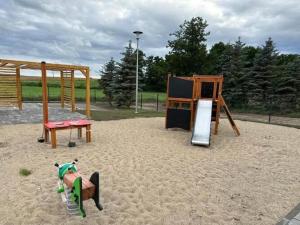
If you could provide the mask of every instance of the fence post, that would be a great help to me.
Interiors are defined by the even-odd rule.
[[[159,101],[159,94],[157,92],[156,105],[156,110],[158,113]]]
[[[140,98],[140,108],[142,109],[143,100],[143,96],[141,91]]]

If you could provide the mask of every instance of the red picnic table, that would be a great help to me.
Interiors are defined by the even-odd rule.
[[[45,141],[48,142],[49,140],[49,131],[51,134],[51,140],[52,148],[56,148],[56,130],[60,130],[77,128],[78,130],[78,138],[81,138],[82,136],[82,128],[86,128],[86,143],[91,142],[91,122],[88,120],[82,119],[78,119],[80,120],[69,120],[61,121],[49,122],[44,124],[45,136]]]

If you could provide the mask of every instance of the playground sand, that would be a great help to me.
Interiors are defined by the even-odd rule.
[[[236,138],[227,120],[221,120],[219,135],[213,136],[210,148],[190,146],[191,132],[164,130],[164,118],[149,118],[102,122],[93,122],[92,131],[92,143],[77,142],[77,148],[66,148],[69,136],[69,131],[58,131],[58,149],[51,149],[49,144],[37,143],[36,139],[41,135],[41,125],[10,125],[0,126],[0,224],[64,224],[74,225],[78,224],[155,225],[212,225],[232,225],[236,224],[251,225],[269,225],[274,224],[300,202],[300,178],[298,173],[300,165],[300,133],[298,129],[248,122],[237,121],[242,135]],[[101,202],[105,209],[99,213],[91,200],[84,202],[87,217],[83,219],[77,216],[69,216],[60,197],[55,191],[57,183],[56,169],[53,165],[56,160],[60,163],[73,160],[78,157],[81,173],[88,177],[95,171],[100,171],[101,187]],[[19,175],[19,168],[27,168],[33,172],[25,178]]]

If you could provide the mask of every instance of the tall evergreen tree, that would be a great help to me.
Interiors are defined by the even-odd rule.
[[[105,95],[110,105],[112,105],[113,97],[113,81],[115,80],[117,67],[116,68],[116,64],[113,58],[111,58],[111,59],[109,62],[105,64],[103,69],[100,73],[101,75],[101,79],[99,80],[100,86],[103,90],[103,92]]]
[[[135,98],[136,82],[136,51],[133,50],[131,43],[129,40],[129,45],[125,48],[125,52],[121,53],[123,56],[120,63],[118,63],[118,71],[116,76],[113,82],[113,95],[115,104],[119,107],[123,106],[130,107]],[[144,55],[142,51],[139,51],[139,81],[141,81],[143,76],[143,69],[144,61],[143,57]],[[142,86],[142,83],[139,83],[139,86]]]
[[[225,98],[229,105],[231,105],[232,101],[232,97],[231,92],[230,90],[233,82],[234,82],[231,78],[233,54],[233,48],[232,44],[229,44],[229,43],[225,45],[225,48],[223,52],[217,65],[216,66],[220,72],[224,77],[224,81],[223,94],[224,98]]]
[[[131,41],[129,41],[128,47],[125,47],[125,52],[121,53],[123,56],[120,63],[118,63],[119,68],[118,71],[118,75],[117,75],[113,85],[113,91],[114,101],[117,106],[118,107],[125,106],[130,107],[131,104],[134,98],[135,88],[135,78],[136,60],[134,56],[134,51],[131,44]]]
[[[234,107],[241,107],[247,104],[248,100],[247,97],[248,87],[247,83],[248,83],[248,75],[244,69],[245,65],[245,60],[246,56],[244,52],[244,48],[245,44],[241,41],[240,36],[237,41],[233,44],[229,44],[225,45],[225,49],[222,54],[219,61],[220,65],[217,65],[220,69],[224,77],[224,89],[223,94],[228,104]]]
[[[278,79],[277,81],[276,92],[278,99],[279,105],[281,112],[292,111],[297,109],[299,105],[300,95],[299,96],[300,86],[300,58],[297,58],[293,61],[287,61],[288,63],[280,66]]]
[[[251,78],[250,87],[251,99],[253,103],[262,107],[269,110],[273,107],[274,101],[276,97],[275,94],[275,68],[277,53],[275,47],[271,38],[269,38],[265,43],[260,53],[256,56],[253,68],[250,73]]]
[[[206,49],[206,38],[209,34],[209,32],[204,32],[208,25],[207,22],[200,17],[193,17],[190,21],[186,21],[181,25],[179,26],[179,30],[174,33],[169,35],[176,37],[174,38],[176,39],[168,41],[167,47],[171,49],[168,55],[166,55],[166,59],[170,67],[170,71],[176,74],[185,76],[193,74],[204,74],[205,70],[207,50]]]
[[[230,76],[231,84],[231,88],[230,86],[232,99],[231,105],[235,107],[240,107],[246,104],[248,100],[247,99],[247,93],[248,89],[247,87],[248,77],[244,69],[245,56],[243,53],[243,49],[245,45],[245,44],[241,41],[240,36],[233,46],[232,52],[233,56],[232,55],[231,72],[231,78]]]
[[[250,91],[249,90],[253,87],[249,84],[251,84],[251,72],[253,69],[255,58],[257,54],[261,51],[261,48],[257,47],[256,48],[252,46],[245,46],[242,51],[243,61],[243,71],[244,77],[242,85],[244,92],[244,98],[243,96],[244,101],[242,101],[244,106],[246,106],[249,104],[249,100],[251,97]]]

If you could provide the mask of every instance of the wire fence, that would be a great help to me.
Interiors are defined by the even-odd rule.
[[[138,103],[140,109],[162,111],[166,100],[166,93],[148,92],[139,92],[139,96]],[[22,90],[23,101],[32,102],[38,102],[42,101],[42,92],[40,87],[28,86],[23,85]],[[97,103],[106,102],[107,100],[103,93],[101,89],[97,88],[92,88],[90,92],[90,97],[91,103]],[[48,98],[49,102],[56,102],[61,100],[60,92],[60,88],[56,87],[52,85],[47,85],[48,91]],[[75,88],[75,98],[77,102],[85,102],[85,88]]]

